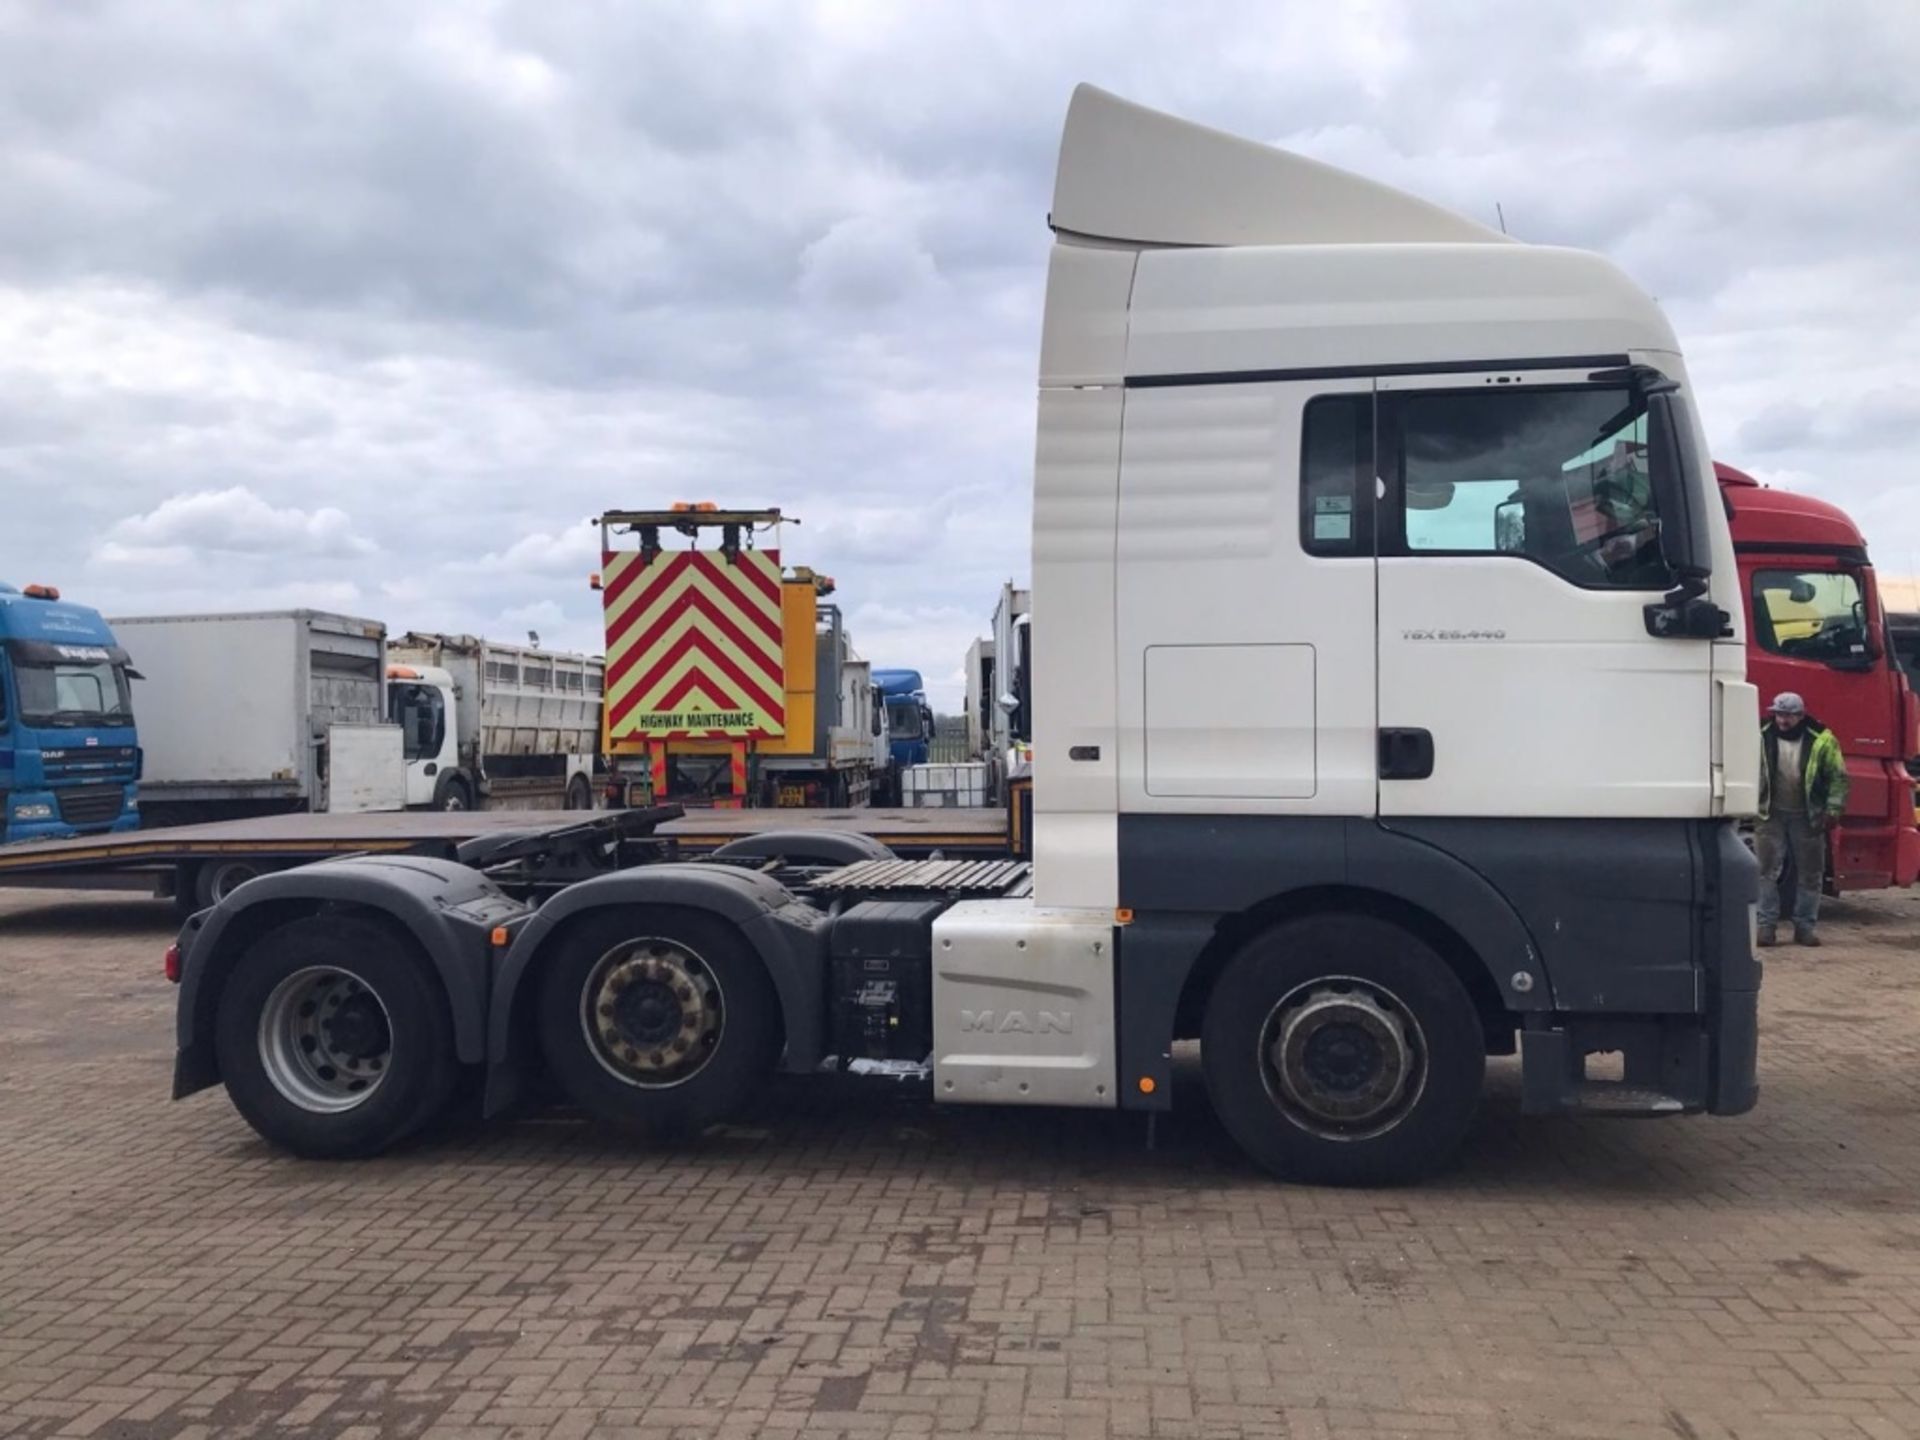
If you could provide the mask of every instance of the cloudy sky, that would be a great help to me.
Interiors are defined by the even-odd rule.
[[[835,574],[857,644],[876,662],[919,666],[951,702],[966,642],[985,627],[1000,581],[1026,578],[1034,371],[1054,148],[1070,87],[1078,80],[1366,173],[1532,239],[1607,251],[1663,301],[1683,338],[1719,457],[1848,507],[1888,573],[1920,572],[1920,5],[1688,4],[722,4],[508,3],[393,6],[0,0],[0,579],[50,581],[114,614],[312,604],[428,628],[596,647],[595,513],[686,498],[781,507],[805,522],[785,535],[788,558]]]

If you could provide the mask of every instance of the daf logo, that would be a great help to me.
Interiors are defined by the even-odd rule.
[[[1017,1009],[1000,1012],[991,1010],[973,1011],[963,1009],[960,1013],[960,1029],[964,1032],[1043,1034],[1072,1034],[1074,1017],[1071,1011],[1038,1011],[1031,1014]]]

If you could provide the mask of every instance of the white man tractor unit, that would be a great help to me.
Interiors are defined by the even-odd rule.
[[[426,1123],[472,1070],[494,1111],[546,1078],[589,1113],[651,1133],[696,1130],[737,1110],[766,1076],[874,1058],[924,1062],[935,1102],[1156,1110],[1170,1105],[1174,1042],[1197,1037],[1207,1092],[1226,1128],[1254,1162],[1285,1178],[1366,1184],[1418,1176],[1445,1161],[1468,1131],[1488,1055],[1519,1051],[1526,1110],[1631,1115],[1744,1112],[1756,1102],[1755,866],[1735,827],[1757,802],[1756,696],[1745,680],[1737,570],[1683,359],[1656,304],[1598,256],[1521,244],[1404,193],[1082,88],[1069,108],[1052,209],[1033,492],[1033,861],[901,861],[864,837],[773,829],[694,863],[664,859],[640,812],[555,862],[523,838],[472,842],[456,861],[343,858],[245,884],[183,931],[176,1095],[221,1083],[256,1130],[304,1155],[367,1155]]]

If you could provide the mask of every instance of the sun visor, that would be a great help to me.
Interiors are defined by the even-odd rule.
[[[1084,83],[1073,93],[1063,135],[1050,224],[1063,235],[1143,246],[1232,246],[1388,243],[1510,243],[1508,237],[1426,201],[1325,164],[1139,106]]]
[[[9,639],[5,645],[18,663],[36,665],[109,663],[123,665],[129,663],[129,653],[119,645],[106,646],[16,639]]]

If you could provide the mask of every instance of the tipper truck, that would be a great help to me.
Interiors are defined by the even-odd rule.
[[[1911,762],[1920,751],[1920,704],[1899,663],[1895,631],[1884,606],[1864,538],[1845,511],[1815,497],[1763,486],[1743,471],[1716,461],[1715,472],[1728,508],[1742,590],[1750,606],[1748,668],[1762,703],[1783,690],[1801,694],[1811,714],[1832,731],[1845,757],[1849,781],[1845,815],[1828,833],[1827,888],[1835,892],[1913,884],[1920,869],[1920,830],[1916,829]]]
[[[895,860],[869,838],[811,829],[746,837],[701,862],[669,862],[637,831],[568,866],[533,867],[482,841],[453,861],[341,859],[254,881],[187,923],[168,966],[180,975],[175,1095],[219,1084],[261,1135],[308,1156],[370,1154],[425,1123],[473,1072],[488,1112],[552,1085],[591,1114],[650,1133],[695,1131],[734,1112],[770,1071],[923,1067],[935,1102],[1160,1110],[1171,1104],[1175,1041],[1196,1038],[1205,1086],[1224,1127],[1254,1161],[1281,1177],[1352,1184],[1407,1179],[1442,1165],[1469,1129],[1488,1055],[1518,1051],[1522,1107],[1532,1114],[1736,1114],[1756,1103],[1755,865],[1735,823],[1757,807],[1758,743],[1737,568],[1681,353],[1656,304],[1598,256],[1526,245],[1381,185],[1080,88],[1069,110],[1057,176],[1042,334],[1033,515],[1033,861]]]
[[[402,728],[408,807],[447,810],[489,807],[591,809],[600,732],[604,664],[596,657],[505,644],[463,635],[410,632],[388,642],[388,717]]]
[[[0,583],[0,843],[128,830],[140,825],[137,792],[141,755],[134,727],[128,656],[98,611],[63,600],[55,587],[33,583],[22,589]]]

